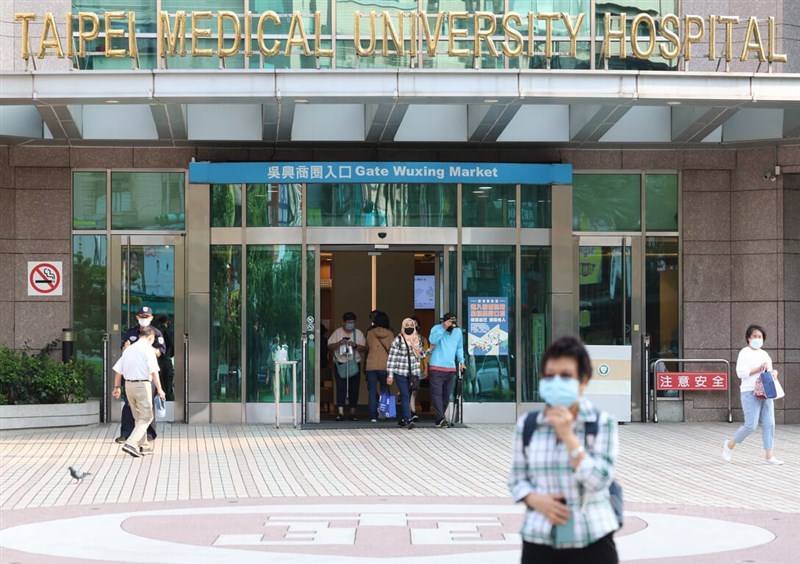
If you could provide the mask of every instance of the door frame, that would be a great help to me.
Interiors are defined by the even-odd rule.
[[[129,316],[130,320],[129,325],[123,326],[120,322],[122,315],[122,303],[120,299],[122,290],[122,251],[124,247],[164,245],[174,247],[174,323],[173,328],[174,362],[174,403],[174,414],[173,421],[183,421],[185,417],[185,395],[186,369],[184,361],[184,343],[183,336],[186,331],[185,314],[186,291],[185,276],[185,236],[181,233],[157,233],[111,233],[108,251],[108,282],[106,330],[109,335],[109,355],[106,396],[110,404],[110,416],[112,421],[119,421],[121,413],[121,402],[114,400],[111,396],[114,378],[113,366],[121,349],[122,334],[131,326],[136,314]]]
[[[339,231],[332,229],[326,243],[322,244],[307,244],[307,251],[313,251],[315,259],[314,302],[314,316],[316,320],[314,334],[314,341],[320,343],[321,297],[321,253],[326,252],[362,252],[366,254],[374,253],[411,252],[430,252],[435,254],[436,297],[435,301],[434,320],[449,307],[450,264],[448,253],[456,254],[456,248],[452,245],[445,243],[438,244],[424,243],[417,244],[404,242],[400,244],[356,244],[349,242],[338,244],[331,242],[336,240],[336,235]],[[309,391],[313,394],[313,402],[307,397],[302,399],[306,404],[306,412],[308,416],[308,422],[319,422],[321,417],[320,400],[322,377],[320,363],[314,361],[313,385]],[[334,327],[328,327],[329,333],[333,331]],[[377,290],[373,289],[370,300]],[[373,278],[372,285],[376,284]],[[335,320],[331,319],[331,325]]]
[[[620,247],[629,249],[631,256],[630,342],[631,350],[631,421],[642,421],[644,416],[642,397],[645,376],[642,372],[642,335],[646,334],[645,317],[644,241],[645,237],[639,232],[631,233],[614,233],[602,234],[596,233],[578,234],[574,235],[573,255],[575,294],[574,292],[574,309],[576,334],[579,334],[580,299],[579,268],[579,249],[583,246]],[[622,282],[627,285],[625,273],[623,271]]]

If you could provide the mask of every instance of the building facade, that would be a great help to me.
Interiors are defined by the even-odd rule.
[[[800,7],[789,1],[751,2],[542,0],[487,2],[441,1],[381,2],[238,0],[131,0],[125,4],[83,0],[42,2],[16,0],[2,4],[0,39],[0,345],[40,348],[73,327],[78,355],[95,366],[92,393],[107,398],[102,359],[112,359],[139,306],[152,306],[174,347],[170,416],[191,422],[272,422],[277,405],[287,415],[295,392],[306,422],[328,418],[333,381],[320,356],[321,325],[333,331],[345,311],[355,311],[363,331],[372,309],[386,310],[394,324],[414,313],[427,331],[444,311],[456,311],[465,332],[464,422],[510,421],[537,401],[538,358],[549,339],[565,332],[579,335],[593,348],[595,399],[626,421],[653,421],[656,396],[659,420],[727,420],[731,394],[734,418],[741,418],[735,377],[729,394],[713,389],[712,374],[727,370],[723,363],[666,364],[670,371],[708,371],[698,390],[655,390],[652,360],[674,358],[735,360],[748,324],[761,323],[787,395],[775,405],[777,422],[800,422],[800,75]]]

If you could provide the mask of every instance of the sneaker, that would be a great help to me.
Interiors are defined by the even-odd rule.
[[[434,424],[438,428],[445,428],[449,427],[449,425],[446,419],[441,419]]]
[[[406,422],[406,420],[402,420],[402,419],[398,421],[398,426],[402,428],[404,428],[408,426],[408,423]]]
[[[379,421],[375,418],[372,418],[371,421],[371,423],[376,423]]]
[[[148,445],[149,446],[143,446],[139,448],[139,452],[143,455],[148,455],[153,454],[154,450],[153,451],[153,447]]]
[[[412,421],[408,423],[406,427],[409,431],[410,430],[416,427],[415,423]]]
[[[723,450],[722,453],[722,457],[724,461],[729,462],[731,461],[732,455],[732,449],[728,447],[728,442],[727,438],[724,442]]]
[[[344,417],[343,414],[339,413],[336,417],[335,420],[338,421],[343,421]]]
[[[127,443],[126,443],[122,446],[121,450],[126,453],[135,458],[142,457],[142,455],[136,448],[131,445]]]
[[[770,458],[765,460],[765,463],[771,465],[783,465],[784,461],[773,456]]]
[[[419,421],[419,416],[418,418],[417,414],[412,412],[411,422],[415,422]]]
[[[127,440],[127,437],[123,436],[118,436],[120,437],[115,438],[115,442],[120,444],[124,444]]]
[[[350,421],[358,421],[358,420],[357,416],[353,415],[352,414],[349,418]]]

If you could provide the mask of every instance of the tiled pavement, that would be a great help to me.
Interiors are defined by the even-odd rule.
[[[518,539],[510,532],[518,529],[521,509],[509,503],[506,483],[512,432],[511,425],[478,425],[455,429],[433,429],[429,423],[413,430],[374,428],[305,431],[265,426],[195,426],[161,424],[154,455],[132,460],[113,441],[117,428],[108,426],[70,430],[0,433],[0,562],[152,561],[157,562],[245,560],[256,545],[262,559],[266,545],[295,545],[274,562],[303,561],[303,554],[323,555],[343,562],[408,560],[428,554],[450,554],[467,564],[456,532],[441,542],[413,527],[412,513],[466,511],[468,519],[496,519],[505,534],[496,538],[479,527],[482,549],[496,542],[497,563],[518,561]],[[618,536],[621,556],[629,562],[658,557],[663,562],[729,562],[733,553],[738,561],[781,562],[800,551],[800,426],[778,426],[775,453],[787,462],[781,468],[764,465],[759,432],[735,450],[732,463],[723,463],[720,454],[723,439],[735,432],[736,424],[716,423],[629,424],[620,427],[621,450],[617,477],[624,487],[629,520]],[[13,544],[28,529],[13,526],[58,519],[59,530],[69,531],[68,520],[88,516],[107,519],[102,524],[129,535],[106,545],[99,541],[93,552],[72,552],[68,541],[38,557],[39,545]],[[263,532],[264,514],[278,507],[284,512],[301,511],[310,519],[323,507],[327,513],[345,512],[361,524],[327,531],[353,531],[350,544],[340,538],[299,549],[291,525],[278,537]],[[122,557],[118,550],[129,539],[159,539],[158,512],[173,511],[182,518],[170,518],[168,541],[155,554],[144,550],[135,558]],[[384,558],[375,559],[375,544],[386,554],[388,537],[379,535],[370,543],[371,524],[397,525],[397,515],[407,516],[411,533]],[[200,513],[252,512],[259,507],[260,525],[242,521],[234,531],[217,530],[234,517],[200,519]],[[70,464],[93,475],[76,485],[66,471]],[[675,534],[691,535],[707,526],[706,534],[682,540],[683,556],[675,552]],[[665,544],[662,549],[646,536],[656,534]],[[32,540],[41,537],[45,530],[29,529]],[[434,531],[446,531],[440,516]],[[250,536],[230,533],[253,529]],[[113,515],[125,514],[115,526]]]

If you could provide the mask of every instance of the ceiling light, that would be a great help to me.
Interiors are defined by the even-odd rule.
[[[483,102],[487,104],[493,104],[498,102],[498,99],[484,99]]]
[[[479,190],[491,190],[492,188],[492,186],[481,186],[480,185]]]
[[[483,192],[479,189],[475,190],[473,190],[472,194],[483,194]]]
[[[672,106],[681,105],[681,102],[679,101],[668,101],[667,104],[668,105]]]
[[[297,104],[308,104],[309,102],[309,100],[308,99],[304,99],[300,98],[302,99],[295,99],[294,103],[295,102]]]
[[[113,99],[109,99],[105,100],[106,105],[107,104],[116,104],[120,103],[119,100]]]

